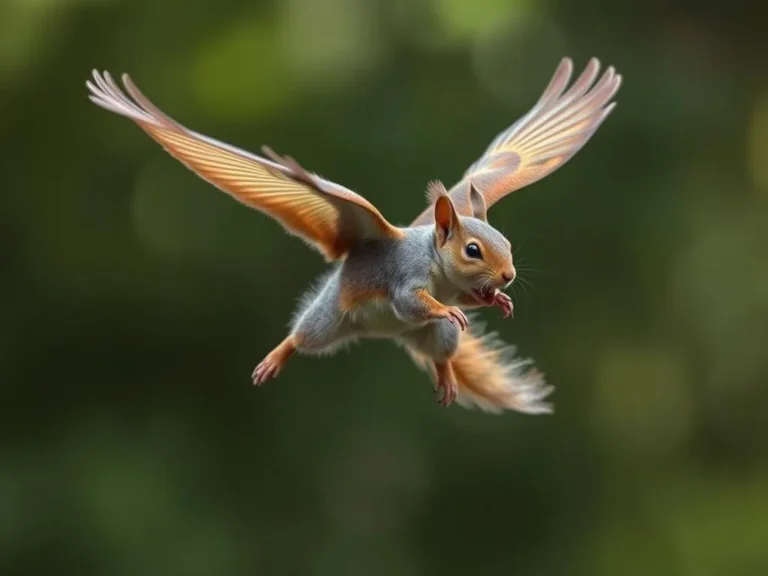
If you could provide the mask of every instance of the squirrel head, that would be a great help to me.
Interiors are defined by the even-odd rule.
[[[444,273],[448,279],[456,288],[475,297],[480,303],[492,304],[496,290],[505,288],[514,280],[516,273],[513,261],[511,244],[502,234],[487,222],[486,206],[483,195],[471,184],[469,197],[472,216],[462,216],[458,215],[452,201],[446,193],[438,193],[434,207],[435,233],[435,241]]]

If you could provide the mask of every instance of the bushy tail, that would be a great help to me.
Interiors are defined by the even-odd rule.
[[[545,414],[553,412],[552,404],[543,401],[555,388],[545,384],[544,375],[534,368],[529,368],[533,361],[515,357],[515,348],[504,344],[497,338],[495,333],[483,334],[482,326],[473,325],[462,333],[457,352],[450,361],[459,386],[457,402],[466,408],[478,407],[486,412],[499,413],[505,410],[513,410],[530,414]],[[432,372],[431,362],[411,352],[412,357],[422,367]]]

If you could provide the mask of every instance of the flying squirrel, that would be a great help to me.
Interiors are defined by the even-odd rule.
[[[393,226],[372,203],[356,193],[306,170],[291,156],[281,156],[263,146],[263,158],[188,129],[166,115],[140,92],[127,74],[122,77],[127,96],[107,72],[93,71],[93,81],[86,81],[90,99],[99,106],[130,119],[191,171],[242,203],[275,218],[289,234],[296,235],[320,252],[332,267],[302,299],[292,321],[290,332],[255,368],[251,377],[255,386],[277,376],[293,353],[327,354],[358,338],[382,338],[396,341],[431,375],[440,405],[458,404],[497,413],[507,409],[530,414],[552,413],[552,405],[544,400],[554,390],[528,361],[515,357],[514,348],[470,325],[464,310],[497,306],[505,317],[512,316],[513,302],[503,291],[516,277],[510,240],[488,223],[487,210],[505,196],[539,180],[563,165],[586,143],[616,105],[612,100],[623,80],[611,66],[597,79],[601,64],[593,57],[572,86],[568,87],[574,64],[564,57],[534,107],[499,135],[449,192],[440,181],[430,182],[427,188],[428,207],[407,227]]]

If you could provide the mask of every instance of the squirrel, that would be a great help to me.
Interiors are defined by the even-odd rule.
[[[516,277],[510,241],[488,223],[487,210],[506,195],[541,179],[568,161],[589,139],[615,106],[613,99],[623,79],[609,66],[596,83],[601,63],[593,57],[575,82],[568,88],[573,69],[572,59],[563,58],[543,93],[531,110],[499,135],[449,192],[440,181],[430,182],[427,188],[428,207],[407,227],[393,226],[368,199],[304,169],[296,160],[263,147],[262,157],[189,130],[169,117],[144,96],[126,73],[122,78],[127,96],[107,72],[93,71],[93,81],[86,81],[90,99],[101,107],[131,119],[170,154],[202,178],[247,206],[257,209],[278,221],[288,233],[298,236],[321,253],[332,267],[301,300],[288,336],[255,367],[251,380],[257,385],[277,376],[293,353],[329,354],[357,338],[381,338],[396,341],[432,377],[439,404],[447,406],[453,403],[497,413],[507,409],[530,414],[552,413],[553,407],[545,400],[554,389],[529,362],[516,357],[513,350],[469,321],[464,310],[497,306],[507,318],[513,313],[512,299],[503,292]]]

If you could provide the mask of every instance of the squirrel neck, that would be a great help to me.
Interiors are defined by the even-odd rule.
[[[435,227],[432,225],[413,229],[418,231],[419,239],[428,255],[429,269],[428,291],[438,299],[442,298],[442,301],[451,301],[462,291],[451,280],[447,272],[448,263],[446,262],[442,252],[438,248]]]

